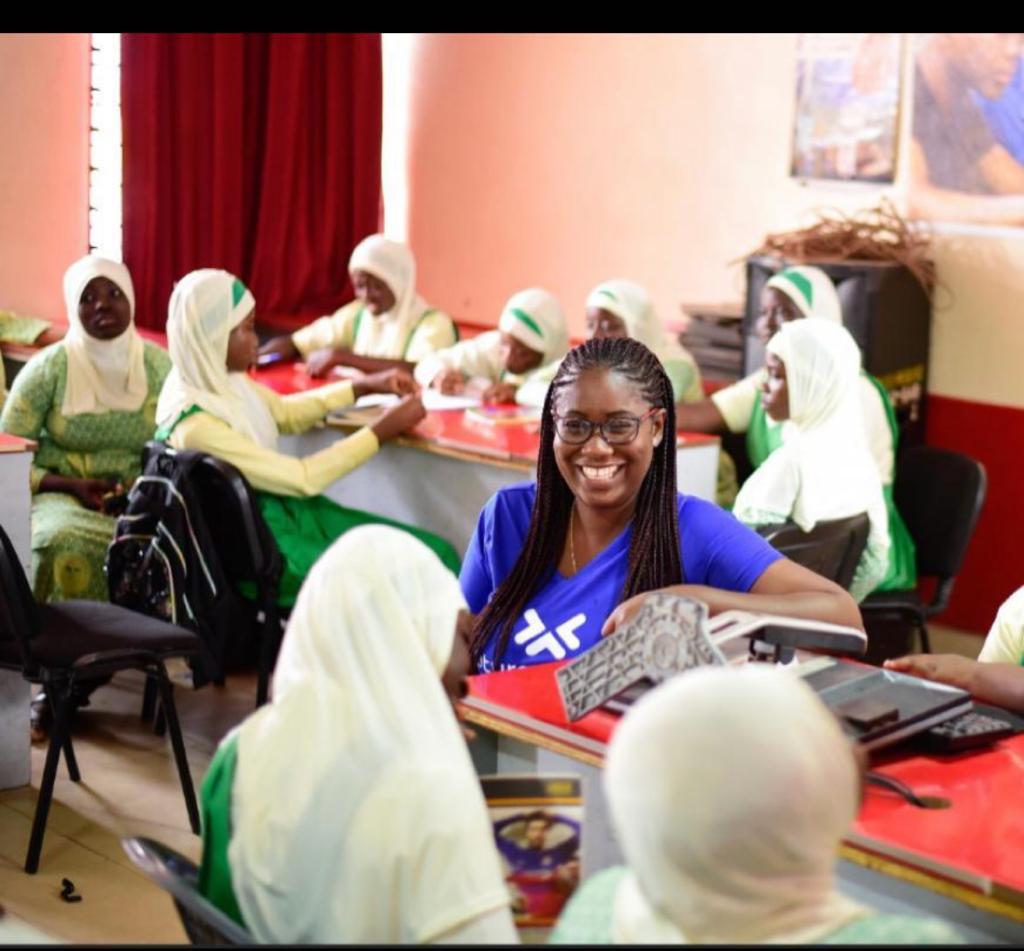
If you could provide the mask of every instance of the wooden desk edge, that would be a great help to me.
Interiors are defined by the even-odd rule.
[[[500,734],[540,747],[578,761],[585,764],[599,768],[603,766],[603,757],[574,747],[568,744],[544,735],[534,730],[514,724],[479,710],[460,705],[461,719]]]

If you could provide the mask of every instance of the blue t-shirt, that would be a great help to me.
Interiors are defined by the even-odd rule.
[[[570,579],[556,570],[546,585],[533,596],[514,626],[500,664],[495,665],[494,656],[498,631],[493,631],[480,658],[479,672],[509,669],[564,659],[583,653],[600,640],[603,623],[619,603],[626,580],[632,525]],[[699,498],[678,494],[678,519],[683,570],[686,583],[706,585],[725,590],[748,592],[769,565],[783,556],[762,538],[716,505]],[[479,613],[514,566],[527,535],[536,489],[535,482],[503,487],[485,504],[461,568],[460,583],[471,612]]]

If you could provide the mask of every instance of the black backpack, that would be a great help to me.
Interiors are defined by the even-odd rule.
[[[198,687],[209,680],[222,681],[230,658],[232,633],[249,625],[239,622],[252,610],[232,588],[219,561],[196,494],[195,480],[189,477],[203,459],[204,453],[187,451],[147,451],[143,471],[128,493],[126,508],[117,519],[113,539],[107,550],[105,565],[110,602],[191,629],[199,635],[202,644],[198,663],[193,663],[193,683]]]

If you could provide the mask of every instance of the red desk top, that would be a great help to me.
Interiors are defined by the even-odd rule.
[[[891,860],[929,872],[1017,906],[1024,906],[1024,733],[985,749],[951,756],[909,755],[888,751],[872,760],[872,768],[907,783],[916,793],[950,799],[951,808],[934,810],[915,807],[894,793],[872,785],[866,788],[862,809],[846,842]],[[575,723],[567,722],[554,673],[565,661],[469,678],[469,693],[463,705],[468,719],[492,727],[495,719],[525,739],[532,733],[537,743],[597,765],[620,717],[598,709]]]
[[[437,410],[429,412],[426,418],[411,433],[430,444],[496,458],[532,465],[536,462],[539,446],[539,424],[533,421],[521,423],[491,422],[475,418],[461,410]],[[339,376],[331,376],[326,379],[312,379],[305,371],[304,363],[296,362],[276,363],[252,372],[253,379],[284,395],[313,389],[340,380]],[[696,433],[677,433],[677,447],[703,446],[719,442],[718,436]]]

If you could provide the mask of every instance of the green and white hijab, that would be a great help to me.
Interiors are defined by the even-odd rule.
[[[791,300],[804,316],[824,319],[834,323],[842,324],[842,313],[840,301],[834,284],[825,272],[818,268],[809,266],[795,266],[783,270],[772,276],[767,283],[767,287],[777,289]]]
[[[167,326],[168,348],[174,366],[164,384],[157,406],[157,428],[172,427],[186,412],[197,406],[224,422],[265,448],[276,449],[278,428],[255,383],[244,372],[229,372],[226,365],[229,333],[254,309],[255,302],[251,293],[237,277],[223,270],[201,269],[190,273],[177,283],[171,295]]]
[[[512,295],[503,309],[499,322],[499,330],[506,333],[533,350],[543,354],[542,366],[561,360],[568,350],[568,330],[564,314],[560,304],[553,294],[541,288],[530,288]]]

